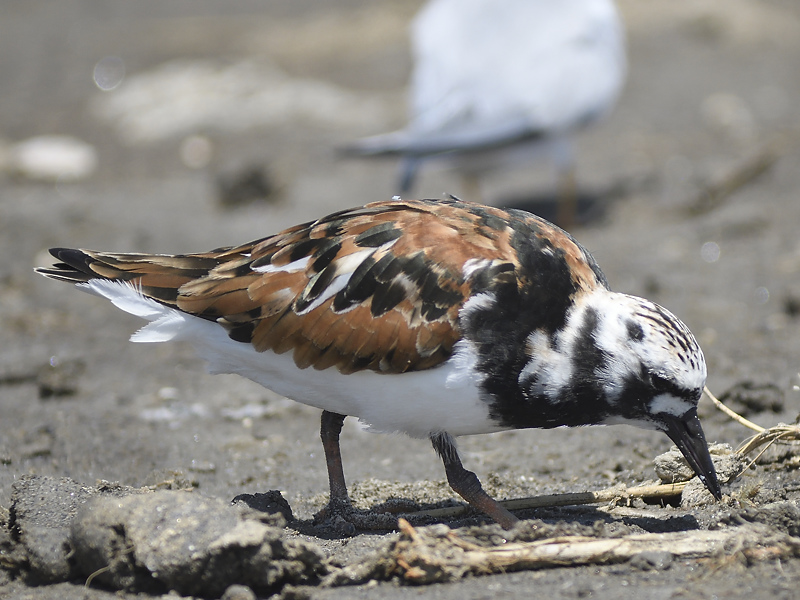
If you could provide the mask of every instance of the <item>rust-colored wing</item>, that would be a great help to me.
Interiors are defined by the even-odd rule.
[[[298,367],[337,368],[345,373],[365,369],[393,373],[430,368],[448,359],[459,336],[459,311],[472,295],[504,286],[517,287],[530,284],[535,275],[526,271],[523,248],[527,238],[539,237],[566,258],[575,290],[597,286],[601,276],[584,250],[559,229],[531,215],[460,202],[459,200],[380,202],[333,214],[245,245],[198,254],[176,256],[125,254],[57,249],[51,252],[63,262],[40,272],[56,279],[78,282],[98,277],[126,281],[137,286],[143,294],[179,310],[220,323],[235,341],[252,344],[258,351],[291,352]]]

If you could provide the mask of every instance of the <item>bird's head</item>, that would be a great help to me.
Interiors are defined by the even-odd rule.
[[[621,423],[662,431],[668,435],[715,498],[721,499],[720,488],[697,412],[697,405],[704,388],[707,372],[703,354],[695,338],[683,322],[661,306],[640,298],[603,290],[576,304],[562,333],[549,340],[542,353],[531,347],[534,355],[559,362],[558,368],[542,368],[532,387],[538,387],[554,405],[565,401],[587,417],[586,423],[616,424]],[[560,381],[553,379],[554,373],[561,373]],[[534,347],[537,339],[531,337]]]
[[[661,306],[640,298],[612,293],[612,299],[621,309],[607,313],[596,333],[596,343],[611,356],[616,352],[617,360],[609,360],[605,369],[607,393],[606,400],[612,412],[606,419],[606,423],[625,422],[641,427],[657,429],[665,432],[677,446],[697,475],[716,499],[721,499],[721,491],[702,428],[697,413],[697,408],[706,380],[707,370],[703,354],[695,338],[685,324]]]

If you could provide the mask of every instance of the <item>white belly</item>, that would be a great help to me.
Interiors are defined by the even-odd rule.
[[[236,373],[254,381],[283,396],[314,407],[358,418],[376,432],[404,432],[413,437],[427,437],[434,432],[447,432],[455,436],[498,431],[504,428],[489,417],[487,402],[481,398],[478,386],[481,377],[474,371],[475,356],[468,344],[460,341],[452,358],[436,368],[400,374],[380,374],[369,370],[345,375],[333,368],[321,371],[310,368],[301,370],[295,364],[290,353],[279,355],[270,351],[258,352],[249,344],[233,341],[220,325],[164,306],[144,297],[128,284],[97,280],[81,286],[91,292],[109,299],[120,309],[152,321],[130,338],[135,342],[188,341],[207,362],[211,373]]]

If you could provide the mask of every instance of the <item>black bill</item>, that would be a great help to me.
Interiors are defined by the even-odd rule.
[[[710,455],[704,433],[699,420],[696,409],[692,409],[680,417],[663,414],[659,416],[666,425],[666,433],[679,449],[697,475],[716,500],[721,500],[722,495],[716,472]]]

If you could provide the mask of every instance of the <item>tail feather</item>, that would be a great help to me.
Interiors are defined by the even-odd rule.
[[[101,280],[132,284],[140,294],[174,308],[180,287],[190,281],[206,275],[219,264],[219,260],[207,255],[160,255],[129,253],[125,254],[99,252],[88,250],[61,248],[52,248],[49,253],[59,261],[50,267],[34,269],[39,273],[51,279],[77,284],[87,284],[95,280]]]
[[[150,322],[130,337],[133,342],[161,342],[178,339],[187,331],[186,324],[191,317],[178,309],[176,303],[179,288],[188,281],[206,274],[220,262],[207,255],[187,255],[183,256],[106,253],[80,249],[54,248],[49,251],[58,261],[50,267],[34,269],[39,273],[51,279],[73,283],[80,289],[107,299],[124,312],[143,318]],[[203,318],[207,315],[195,315]]]
[[[90,269],[91,259],[84,251],[65,248],[51,248],[49,251],[52,256],[60,261],[47,268],[36,268],[35,271],[47,277],[58,280],[75,283],[84,283],[99,276]]]

